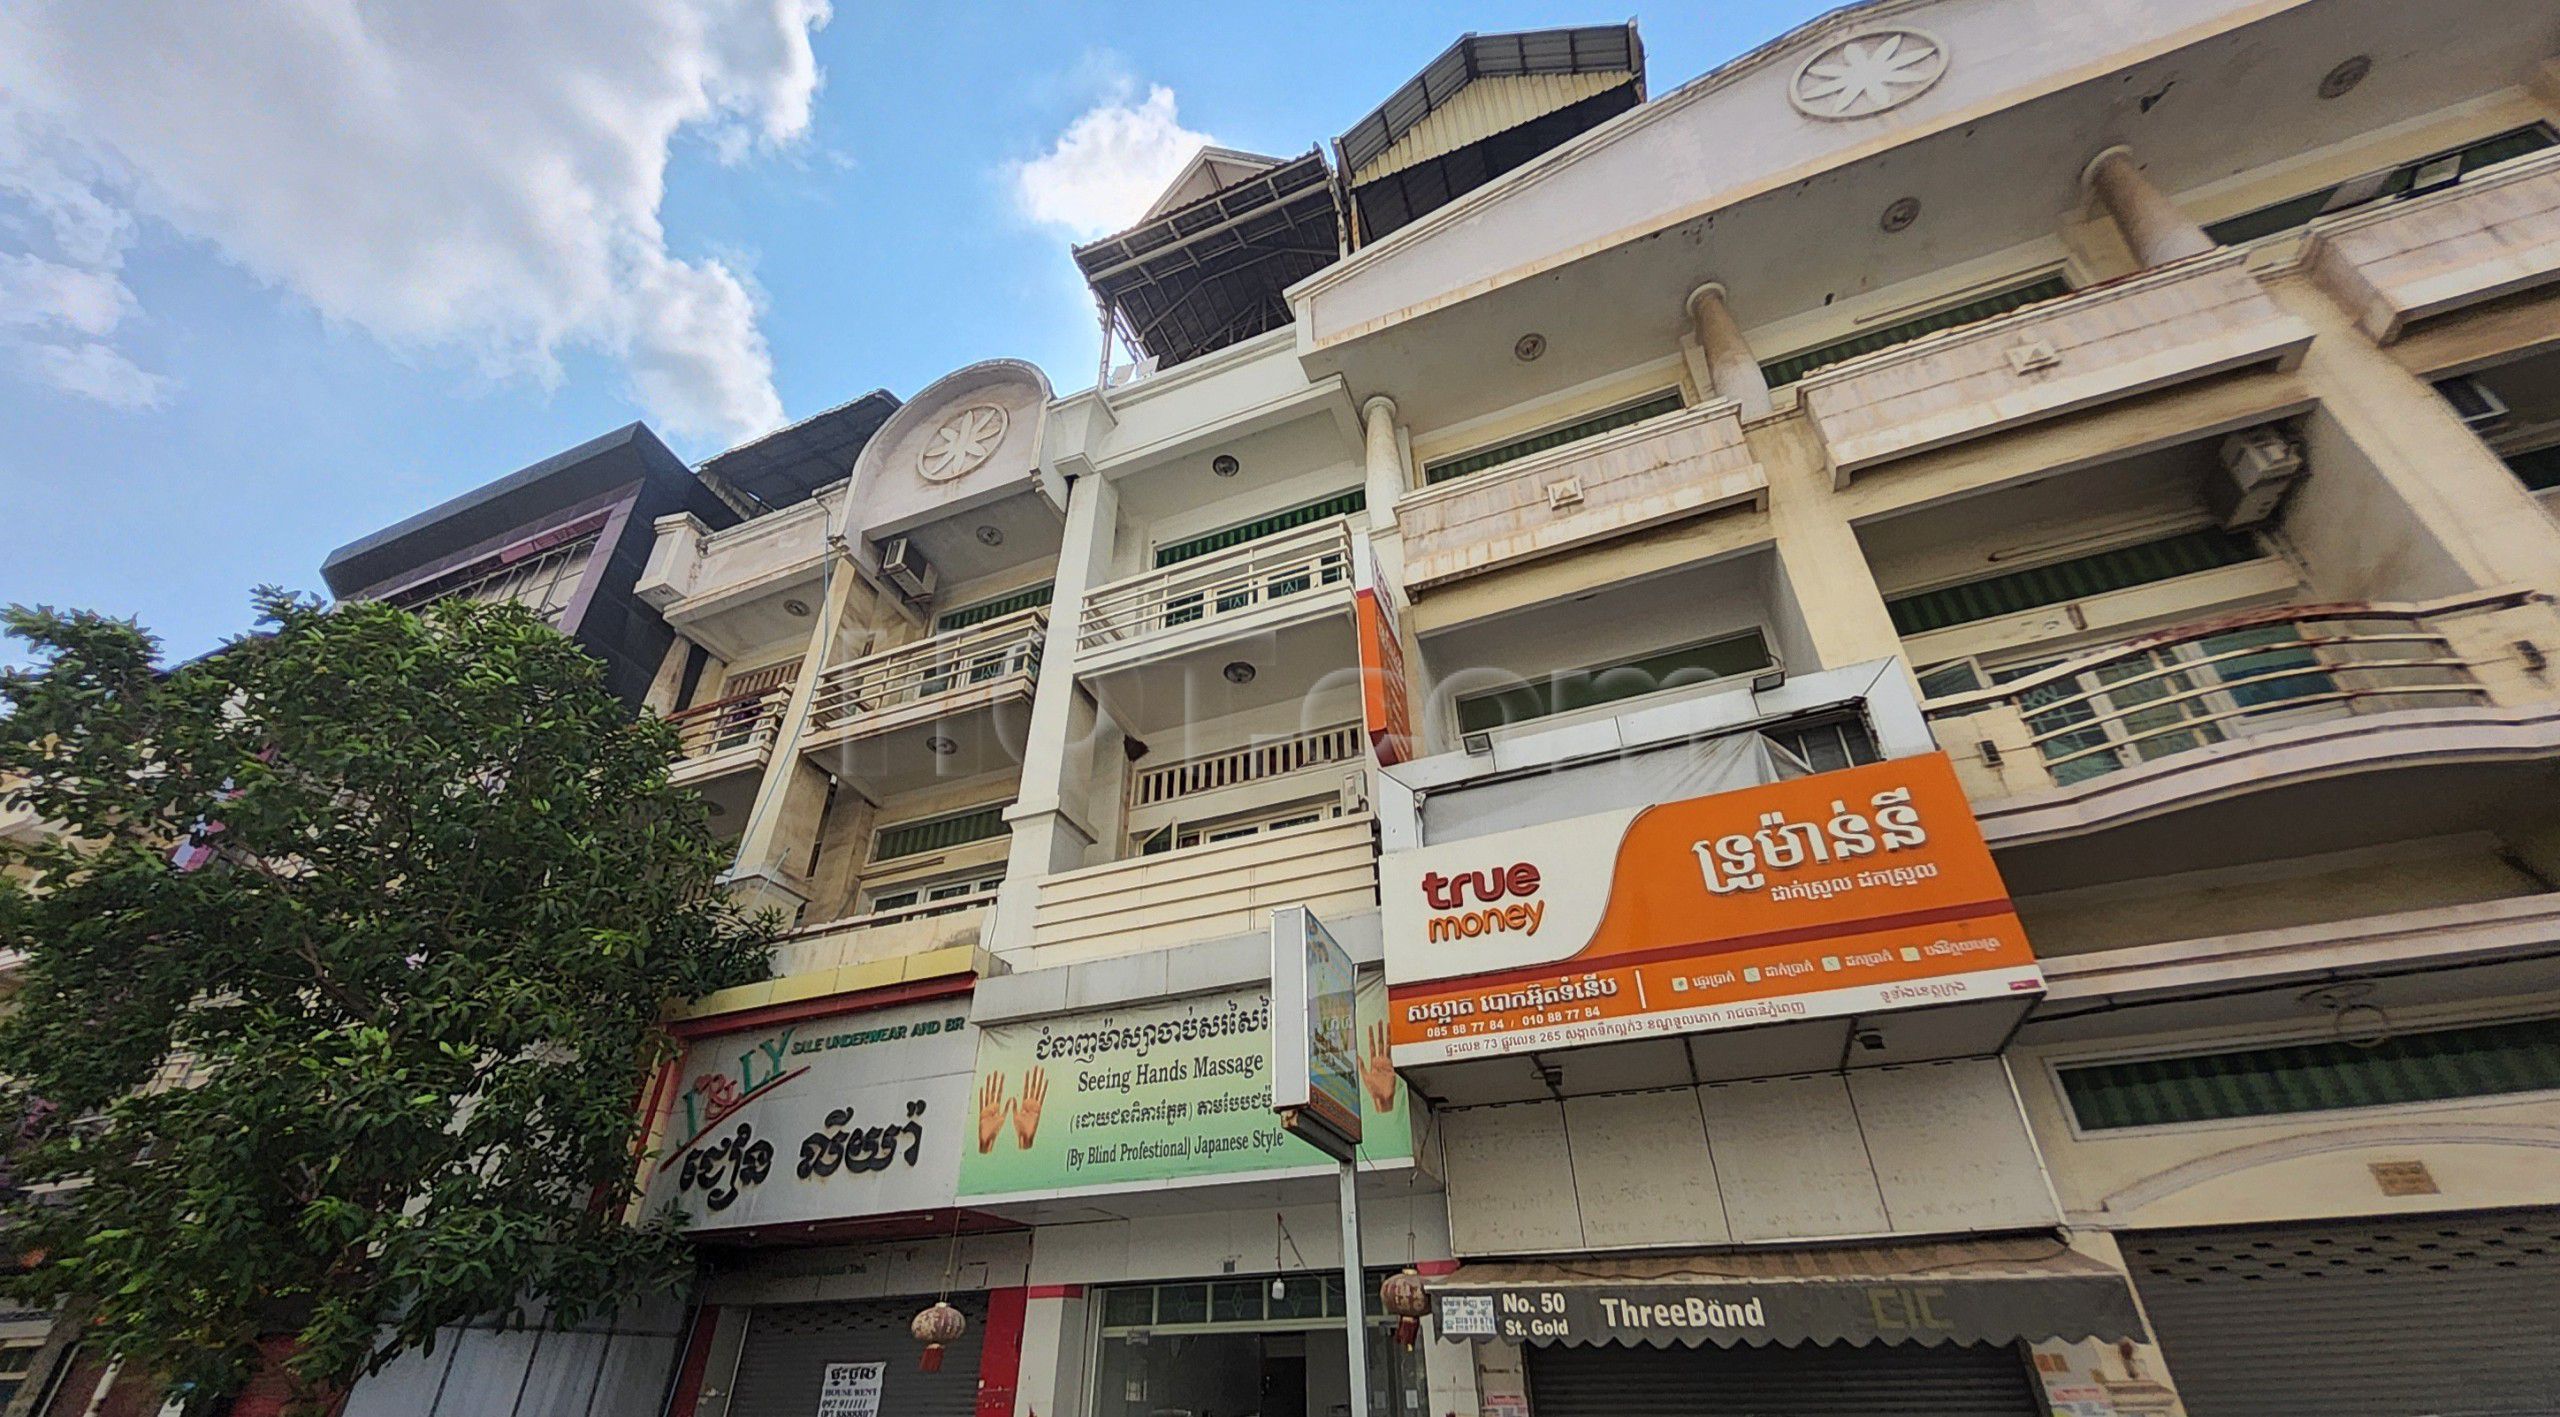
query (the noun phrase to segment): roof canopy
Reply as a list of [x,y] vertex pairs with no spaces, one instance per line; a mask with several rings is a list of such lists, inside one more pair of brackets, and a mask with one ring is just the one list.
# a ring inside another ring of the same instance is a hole
[[804,501],[818,489],[849,478],[858,454],[901,402],[884,390],[875,389],[850,401],[784,427],[718,455],[702,464],[699,470],[708,481],[749,498],[755,511],[774,510]]
[[1281,292],[1298,280],[1331,263],[1339,254],[1337,221],[1330,176],[1320,149],[1288,161],[1224,154],[1265,165],[1197,200],[1166,210],[1132,229],[1074,249],[1075,261],[1130,343],[1166,368],[1287,324],[1292,316]]
[[1354,247],[1376,239],[1643,101],[1643,55],[1635,24],[1630,24],[1463,37],[1336,140],[1336,155],[1356,213]]

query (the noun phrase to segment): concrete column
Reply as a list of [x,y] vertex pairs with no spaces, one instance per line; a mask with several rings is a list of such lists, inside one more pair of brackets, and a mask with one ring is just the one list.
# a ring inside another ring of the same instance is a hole
[[1005,814],[1012,831],[1007,872],[988,931],[987,948],[1000,953],[1029,947],[1040,879],[1054,871],[1079,865],[1093,837],[1068,810],[1072,766],[1089,760],[1098,723],[1088,698],[1081,706],[1075,672],[1083,602],[1090,588],[1108,581],[1117,532],[1118,489],[1099,473],[1089,472],[1072,483],[1047,632],[1015,804]]
[[1395,502],[1410,489],[1400,449],[1394,400],[1378,394],[1365,401],[1362,408],[1368,525],[1374,532],[1396,528]]
[[2084,190],[2114,223],[2139,264],[2146,269],[2215,250],[2215,243],[2139,170],[2126,147],[2116,146],[2101,152],[2084,168],[2081,179]]
[[1025,1306],[1020,1356],[1012,1414],[1016,1417],[1080,1417],[1084,1400],[1088,1298],[1082,1285],[1032,1285]]
[[2548,584],[2560,570],[2560,527],[2427,381],[2410,373],[2359,330],[2350,314],[2308,280],[2273,283],[2269,294],[2318,332],[2297,373],[2319,402],[2300,422],[2308,473],[2281,513],[2281,527],[2311,573],[2313,592],[2322,598],[2421,599],[2510,584]]
[[1762,417],[1772,412],[1770,392],[1756,358],[1729,310],[1725,287],[1719,282],[1709,282],[1692,291],[1686,304],[1698,340],[1704,351],[1716,395],[1737,401],[1745,421]]
[[778,909],[795,918],[809,897],[804,869],[823,814],[828,778],[822,771],[803,761],[799,753],[818,685],[835,651],[860,589],[860,575],[847,545],[830,540],[824,591],[799,671],[777,727],[768,762],[749,811],[727,883],[734,899],[749,910]]
[[1856,533],[1841,510],[1826,455],[1812,426],[1801,418],[1758,425],[1747,432],[1748,445],[1768,479],[1769,513],[1783,585],[1777,589],[1793,597],[1805,631],[1821,661],[1818,665],[1787,665],[1791,673],[1901,656],[1901,643]]

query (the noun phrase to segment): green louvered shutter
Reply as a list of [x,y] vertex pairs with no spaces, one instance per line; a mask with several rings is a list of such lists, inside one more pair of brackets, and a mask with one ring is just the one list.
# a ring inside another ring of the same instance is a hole
[[2071,293],[2069,284],[2060,274],[2054,274],[1889,325],[1867,330],[1831,343],[1762,364],[1763,379],[1773,389],[1800,379],[1814,370],[1913,341],[1931,334],[2003,315],[2025,306]]
[[959,814],[892,826],[877,832],[871,859],[879,861],[945,849],[1006,834],[1007,829],[1003,819],[1004,805],[995,805]]
[[1425,465],[1425,484],[1437,484],[1679,410],[1684,405],[1677,389],[1664,391],[1640,401],[1566,425],[1543,431],[1513,442]]
[[936,634],[965,628],[1020,611],[1051,604],[1054,584],[1045,582],[1009,595],[943,613],[936,618],[935,629]]
[[1365,487],[1191,539],[1158,547],[1155,553],[1155,566],[1162,568],[1336,516],[1350,514],[1365,509]]
[[2249,534],[2217,528],[2208,528],[2046,565],[1891,599],[1887,607],[1900,635],[1910,636],[2259,559],[2265,554]]
[[2062,1085],[2081,1130],[2096,1131],[2505,1095],[2560,1089],[2560,1020],[2545,1019],[2397,1035],[2368,1046],[2333,1040],[2225,1052],[2061,1068]]

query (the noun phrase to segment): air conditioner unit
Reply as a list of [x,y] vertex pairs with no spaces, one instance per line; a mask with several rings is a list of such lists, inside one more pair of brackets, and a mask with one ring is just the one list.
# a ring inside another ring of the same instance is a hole
[[883,543],[881,550],[882,573],[910,599],[928,602],[933,596],[937,582],[937,573],[908,536],[896,536]]
[[2459,376],[2435,382],[2434,388],[2451,405],[2466,427],[2483,436],[2506,423],[2510,415],[2509,408],[2498,395],[2475,377]]
[[2302,456],[2290,438],[2274,427],[2258,427],[2231,434],[2222,442],[2218,474],[2208,479],[2205,501],[2226,529],[2239,530],[2266,522],[2304,471]]

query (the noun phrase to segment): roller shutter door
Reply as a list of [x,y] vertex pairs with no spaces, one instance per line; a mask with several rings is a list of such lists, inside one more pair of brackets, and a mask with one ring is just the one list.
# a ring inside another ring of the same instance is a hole
[[2408,1414],[2516,1414],[2560,1411],[2560,1209],[2407,1216],[2120,1235],[2125,1259],[2190,1417],[2404,1417]]
[[919,1372],[920,1347],[908,1329],[914,1314],[933,1302],[929,1297],[897,1300],[758,1306],[752,1310],[732,1389],[730,1417],[808,1417],[816,1411],[825,1368],[832,1363],[880,1361],[886,1363],[880,1417],[974,1417],[986,1310],[984,1295],[953,1295],[950,1301],[969,1320],[966,1335],[947,1349],[940,1373]]
[[1941,1417],[2039,1417],[2040,1411],[2022,1356],[2007,1347],[1892,1345],[1822,1347],[1652,1348],[1618,1346],[1532,1347],[1527,1354],[1532,1417],[1899,1417],[1903,1414],[1937,1414]]

